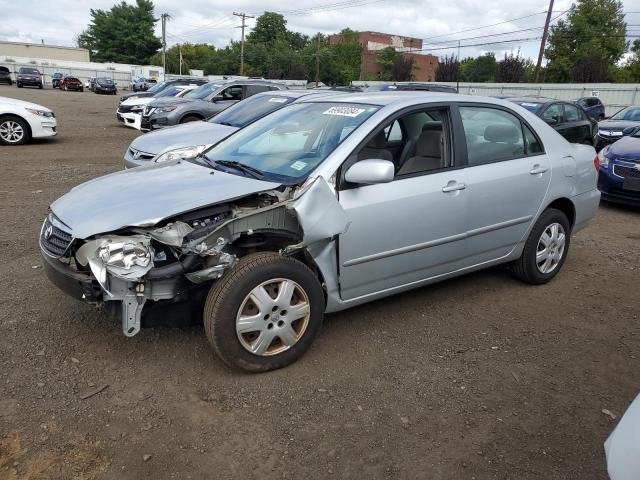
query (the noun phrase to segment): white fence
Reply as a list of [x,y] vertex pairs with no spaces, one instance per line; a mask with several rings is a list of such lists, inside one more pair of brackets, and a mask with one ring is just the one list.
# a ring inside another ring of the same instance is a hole
[[44,85],[52,85],[52,74],[59,72],[66,75],[73,76],[84,82],[92,77],[107,77],[112,79],[117,83],[119,88],[128,88],[131,80],[131,73],[127,72],[112,70],[107,68],[103,69],[95,69],[76,67],[71,67],[49,66],[26,63],[0,62],[0,66],[7,67],[11,73],[12,79],[15,81],[17,73],[21,67],[34,68],[38,69],[43,75]]
[[[582,97],[598,97],[606,107],[607,115],[611,115],[622,108],[631,105],[636,105],[640,100],[640,84],[536,84],[514,83],[472,83],[460,82],[460,93],[464,94],[488,96],[539,96],[563,100],[575,100]],[[378,84],[388,84],[393,82],[380,82],[354,81],[353,86],[360,86]],[[455,87],[456,82],[434,82]]]

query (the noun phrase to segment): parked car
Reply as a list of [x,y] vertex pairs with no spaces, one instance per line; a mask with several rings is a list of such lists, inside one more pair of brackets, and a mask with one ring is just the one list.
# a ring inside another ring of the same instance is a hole
[[64,76],[59,82],[58,86],[61,90],[68,91],[72,90],[82,92],[84,89],[82,82],[78,78],[70,76]]
[[588,115],[595,120],[600,121],[605,119],[605,106],[599,98],[595,97],[585,97],[578,99],[575,103],[585,110]]
[[378,91],[425,91],[449,93],[458,93],[456,88],[451,86],[438,84],[413,82],[398,82],[391,84],[379,84],[368,86],[365,90],[369,92]]
[[53,203],[44,221],[39,240],[46,273],[54,284],[75,298],[120,313],[124,335],[131,336],[156,319],[202,318],[206,335],[219,357],[230,366],[255,373],[286,366],[301,357],[317,336],[325,313],[338,311],[413,288],[502,263],[511,263],[514,275],[526,282],[539,285],[551,281],[560,271],[568,253],[571,235],[583,228],[596,213],[600,195],[596,187],[595,150],[590,146],[569,144],[540,119],[515,104],[486,98],[385,92],[309,97],[276,111],[243,128],[194,159],[173,161],[117,172],[79,185]]
[[604,444],[607,466],[607,471],[610,480],[637,480],[640,468],[640,443],[638,440],[640,437],[640,397],[638,395],[628,408]]
[[96,77],[90,77],[85,85],[85,88],[89,89],[90,91],[94,91],[95,86],[96,82]]
[[599,122],[597,128],[596,144],[595,145],[597,150],[617,141],[625,136],[635,135],[640,129],[640,106],[629,106],[619,111],[608,119]]
[[171,80],[159,83],[150,88],[145,92],[130,92],[122,95],[120,99],[121,102],[131,98],[137,98],[152,97],[166,89],[174,86],[185,85],[192,85],[199,86],[205,84],[209,80],[202,78],[194,79],[189,78],[185,79],[179,79]]
[[93,88],[93,92],[97,94],[106,94],[117,95],[117,88],[116,84],[113,79],[106,77],[98,77],[95,81]]
[[180,98],[166,98],[154,100],[145,107],[142,119],[141,131],[148,131],[175,125],[209,118],[241,100],[260,92],[282,90],[287,89],[286,84],[262,80],[231,80],[220,82],[211,82],[201,86]]
[[59,86],[60,82],[64,76],[64,74],[59,72],[57,72],[52,75],[52,88],[59,88]]
[[513,102],[534,113],[557,131],[561,135],[571,143],[581,143],[593,145],[596,128],[596,124],[587,114],[583,109],[573,103],[538,97],[510,97],[505,100]]
[[49,109],[40,105],[11,98],[4,97],[0,97],[0,145],[17,145],[27,143],[33,138],[41,138],[55,136],[57,133],[57,122],[54,113]]
[[600,170],[598,181],[598,187],[602,194],[603,200],[631,205],[640,206],[640,132],[633,135],[626,136],[612,144],[606,146],[598,153]]
[[11,86],[13,82],[12,81],[11,74],[8,68],[3,66],[0,66],[0,84],[5,83]]
[[168,88],[157,95],[157,97],[131,98],[120,103],[116,112],[116,116],[118,120],[122,125],[140,130],[142,114],[145,106],[156,98],[165,97],[180,97],[198,87],[181,85]]
[[125,168],[129,168],[180,159],[185,159],[195,157],[203,151],[227,137],[233,133],[258,119],[291,103],[312,95],[331,95],[339,92],[312,90],[284,90],[259,93],[237,103],[205,122],[193,122],[166,129],[157,130],[136,138],[125,152],[124,161]]
[[145,91],[148,89],[147,82],[146,84],[146,79],[143,77],[136,77],[138,78],[133,78],[130,83],[130,88],[132,92]]
[[32,86],[37,87],[41,89],[43,88],[43,81],[42,76],[39,70],[35,68],[25,67],[21,67],[18,72],[16,79],[16,84],[19,89],[25,86]]

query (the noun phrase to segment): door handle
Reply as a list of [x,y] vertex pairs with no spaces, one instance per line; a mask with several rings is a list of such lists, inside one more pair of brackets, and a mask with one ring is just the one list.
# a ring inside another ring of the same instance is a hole
[[442,192],[446,193],[453,192],[466,189],[466,184],[462,183],[458,183],[454,181],[450,181],[447,185],[442,188]]
[[537,175],[542,174],[548,171],[548,168],[546,167],[540,166],[539,164],[535,164],[537,165],[534,165],[532,170],[529,173],[532,175]]

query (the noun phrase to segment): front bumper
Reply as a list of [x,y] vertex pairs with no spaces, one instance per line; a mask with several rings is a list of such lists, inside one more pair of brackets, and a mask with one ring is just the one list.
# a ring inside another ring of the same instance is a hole
[[[601,191],[603,200],[618,203],[635,206],[640,206],[640,170],[637,170],[637,164],[630,162],[623,162],[611,160],[606,168],[601,168],[599,173],[598,182],[598,189]],[[624,171],[631,174],[625,175],[622,172]]]
[[141,130],[141,123],[142,115],[139,113],[135,113],[131,112],[123,113],[117,112],[116,115],[119,122],[124,126]]
[[96,85],[94,88],[94,92],[97,93],[115,94],[117,93],[117,89],[115,88],[107,88]]
[[57,134],[57,121],[55,117],[49,118],[45,118],[38,116],[32,115],[27,119],[31,128],[33,138],[42,138],[56,136]]
[[615,136],[603,136],[598,132],[595,137],[594,146],[598,152],[603,148],[614,143],[624,137],[623,135]]
[[74,298],[89,303],[98,303],[102,298],[102,292],[100,286],[91,275],[73,270],[70,266],[57,259],[52,257],[41,251],[41,255],[43,259],[43,264],[45,273],[49,280],[61,290],[65,293]]
[[43,83],[41,79],[29,78],[22,78],[18,77],[17,82],[21,84],[21,85],[32,86],[41,86]]
[[147,132],[153,130],[164,128],[171,125],[168,116],[153,115],[147,116],[143,115],[141,119],[141,128],[140,128],[143,132]]

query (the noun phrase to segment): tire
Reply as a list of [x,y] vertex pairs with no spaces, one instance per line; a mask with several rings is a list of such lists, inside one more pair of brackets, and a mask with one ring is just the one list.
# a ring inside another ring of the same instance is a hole
[[43,83],[39,84],[38,88],[41,89],[43,89],[43,84],[41,84]]
[[21,83],[17,83],[17,88],[23,88],[23,85]]
[[[217,355],[230,367],[254,373],[264,372],[284,367],[299,359],[308,349],[316,337],[322,325],[325,303],[323,290],[315,274],[303,262],[272,252],[263,252],[246,255],[219,280],[214,283],[205,302],[203,317],[206,336]],[[252,301],[249,294],[253,291],[259,291],[270,296],[263,308]],[[294,292],[289,300],[283,300],[275,306],[269,302],[277,302],[278,286],[283,286],[286,282],[289,288],[279,290]],[[243,313],[246,318],[255,317],[245,328],[245,333],[238,333],[237,328],[238,320]],[[289,342],[284,342],[278,335],[279,331],[290,334]],[[293,313],[296,305],[302,306],[297,313]],[[254,324],[261,330],[249,330]],[[293,316],[290,324],[286,318]]]
[[203,120],[199,116],[193,115],[187,115],[181,119],[179,123],[181,124],[191,122]]
[[[0,145],[21,145],[27,143],[31,138],[31,131],[27,122],[19,117],[13,116],[0,117]],[[22,130],[22,136],[18,138],[15,135],[16,125]],[[9,138],[13,136],[13,140]]]
[[[570,244],[571,228],[567,216],[561,211],[551,207],[544,211],[536,222],[527,240],[521,257],[512,264],[512,271],[515,277],[529,284],[538,285],[548,283],[558,274],[566,259]],[[554,226],[559,226],[557,239],[548,234]],[[543,234],[546,234],[547,241],[552,240],[550,246],[544,246]],[[538,261],[538,254],[546,251],[551,255],[542,255]],[[565,240],[561,240],[563,234]]]

